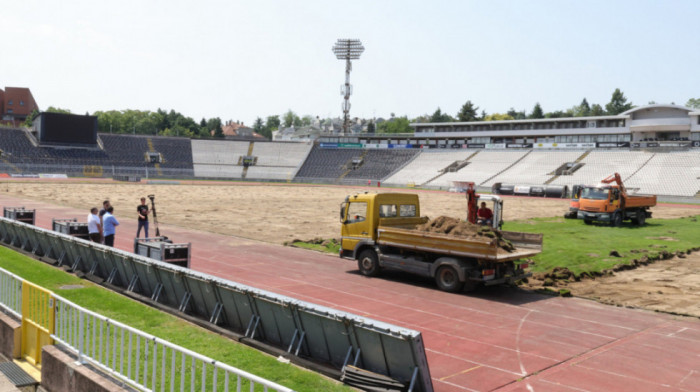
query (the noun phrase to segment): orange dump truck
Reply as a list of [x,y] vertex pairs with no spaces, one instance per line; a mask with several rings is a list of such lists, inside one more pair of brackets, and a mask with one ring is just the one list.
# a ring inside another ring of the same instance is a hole
[[579,198],[579,210],[577,215],[578,219],[582,219],[587,225],[597,221],[608,222],[613,226],[620,226],[624,220],[630,220],[635,224],[642,226],[651,215],[649,208],[656,205],[657,199],[655,195],[628,195],[619,173],[615,174],[605,179],[598,185],[584,187]]
[[480,285],[490,285],[517,281],[529,276],[526,263],[516,265],[515,260],[531,257],[542,251],[542,234],[500,231],[502,237],[512,243],[513,249],[509,251],[502,249],[490,238],[466,238],[437,233],[429,233],[414,229],[418,225],[426,222],[427,218],[421,217],[418,196],[414,194],[398,193],[382,193],[377,194],[360,194],[347,197],[341,206],[340,217],[342,226],[340,257],[357,261],[360,272],[366,276],[377,276],[382,269],[398,270],[435,279],[439,288],[445,291],[456,292],[463,288],[472,289]]

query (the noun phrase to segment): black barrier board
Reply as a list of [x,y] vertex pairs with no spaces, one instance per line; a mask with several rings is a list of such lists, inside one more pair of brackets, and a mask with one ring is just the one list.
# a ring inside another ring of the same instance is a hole
[[207,320],[211,323],[288,351],[340,369],[352,354],[358,367],[390,377],[407,386],[412,383],[415,392],[433,392],[433,387],[422,337],[420,332],[259,289],[151,259],[138,255],[5,218],[0,218],[0,236],[4,242],[28,251],[51,249],[50,257],[62,265],[71,266],[80,271],[100,277],[110,284],[130,290],[177,309],[182,312]]
[[471,144],[467,144],[467,148],[485,148],[485,144],[473,144],[469,143]]
[[630,147],[630,143],[628,142],[598,142],[597,144],[597,148],[628,148]]

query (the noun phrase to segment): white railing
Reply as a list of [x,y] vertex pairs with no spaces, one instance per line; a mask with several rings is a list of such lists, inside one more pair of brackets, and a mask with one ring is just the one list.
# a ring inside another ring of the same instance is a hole
[[22,285],[23,279],[1,268],[0,269],[0,306],[13,315],[18,318],[21,318],[22,304]]
[[92,364],[134,387],[144,391],[228,391],[235,386],[235,390],[292,392],[288,388],[199,354],[95,313],[81,307],[61,297],[56,297],[56,310],[55,333],[52,338],[79,354],[78,362]]

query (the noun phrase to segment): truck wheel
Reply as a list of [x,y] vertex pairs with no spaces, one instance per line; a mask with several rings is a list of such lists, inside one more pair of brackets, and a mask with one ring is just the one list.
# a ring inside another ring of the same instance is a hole
[[645,225],[646,217],[646,212],[644,211],[640,211],[642,212],[638,212],[638,215],[636,220],[636,224],[640,226],[644,226]]
[[587,225],[589,225],[593,224],[593,220],[588,219],[584,219],[584,223]]
[[366,249],[360,253],[358,260],[358,268],[362,275],[371,277],[379,275],[380,268],[378,263],[378,259],[377,255],[375,251],[370,249]]
[[464,284],[459,280],[459,276],[457,272],[453,267],[449,266],[441,266],[437,271],[435,279],[438,287],[442,290],[448,292],[457,292],[461,290]]
[[621,212],[620,214],[618,211],[616,214],[615,212],[611,220],[611,225],[615,227],[619,227],[621,226],[623,221]]

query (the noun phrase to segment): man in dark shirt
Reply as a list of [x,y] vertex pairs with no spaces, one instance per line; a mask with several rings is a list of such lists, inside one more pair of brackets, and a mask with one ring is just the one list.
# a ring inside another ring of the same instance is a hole
[[138,220],[137,238],[139,237],[142,227],[144,228],[145,238],[149,238],[148,231],[149,224],[148,219],[148,214],[151,212],[146,204],[146,197],[140,198],[141,204],[137,206]]
[[478,218],[478,222],[479,224],[491,226],[493,217],[493,213],[490,209],[486,207],[486,203],[482,201],[481,206],[477,213]]
[[107,213],[107,209],[111,206],[111,204],[109,200],[104,200],[103,203],[103,207],[99,212],[98,214],[100,219],[100,226],[101,238],[100,242],[104,244],[104,234],[102,233],[104,228],[103,216]]

